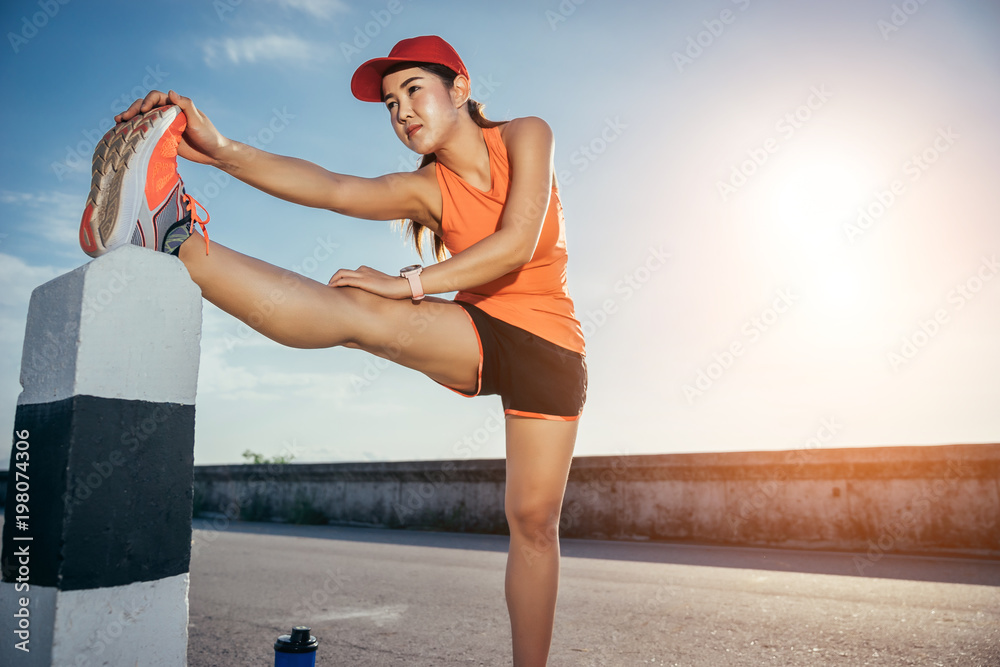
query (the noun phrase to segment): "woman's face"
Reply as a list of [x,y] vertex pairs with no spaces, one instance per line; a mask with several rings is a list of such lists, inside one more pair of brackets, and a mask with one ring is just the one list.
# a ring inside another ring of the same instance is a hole
[[387,74],[382,81],[383,100],[387,107],[394,130],[404,145],[419,154],[431,153],[446,140],[458,120],[458,109],[452,92],[439,77],[418,67],[414,67]]

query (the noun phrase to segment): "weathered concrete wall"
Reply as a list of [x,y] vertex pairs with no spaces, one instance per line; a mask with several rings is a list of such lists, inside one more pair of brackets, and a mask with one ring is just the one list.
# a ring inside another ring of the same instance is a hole
[[221,513],[231,519],[267,520],[274,519],[353,525],[420,528],[475,532],[502,533],[507,530],[503,512],[505,461],[491,460],[313,464],[195,466],[195,509],[210,513]]
[[1000,445],[954,445],[927,447],[897,447],[590,458],[571,477],[563,510],[578,513],[568,524],[563,535],[622,539],[683,540],[714,543],[887,552],[957,552],[1000,557]]
[[[573,462],[563,508],[561,536],[603,539],[653,540],[847,550],[878,553],[961,553],[1000,558],[1000,445],[989,444],[597,457],[578,457]],[[221,524],[239,518],[501,533],[507,532],[503,508],[505,468],[504,460],[462,460],[454,461],[317,464],[201,466],[195,468],[195,511],[214,513]]]

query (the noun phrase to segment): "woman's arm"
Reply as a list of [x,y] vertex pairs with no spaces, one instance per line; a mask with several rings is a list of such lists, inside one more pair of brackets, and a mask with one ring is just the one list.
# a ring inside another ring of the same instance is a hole
[[494,233],[452,257],[424,269],[421,278],[425,291],[432,294],[472,288],[490,282],[526,264],[534,254],[541,232],[550,197],[553,178],[554,141],[552,131],[545,121],[536,117],[526,117],[513,120],[507,126],[504,139],[510,167],[510,187],[498,230]]
[[305,160],[270,153],[242,143],[227,140],[228,144],[218,154],[217,167],[244,182],[270,195],[301,205],[330,210],[350,217],[374,220],[416,219],[426,217],[420,181],[413,173],[391,173],[372,179],[336,173]]
[[420,187],[421,177],[414,173],[389,174],[378,178],[364,178],[334,173],[306,160],[273,154],[227,138],[218,131],[205,114],[199,111],[191,100],[174,92],[151,91],[144,99],[135,101],[126,111],[115,117],[118,123],[159,106],[176,103],[186,115],[187,126],[178,146],[178,155],[193,161],[214,166],[266,193],[305,206],[328,209],[348,216],[373,220],[390,220],[404,218],[426,218],[425,188]]
[[[422,286],[428,295],[472,288],[492,281],[527,263],[534,254],[548,207],[553,179],[554,140],[550,127],[539,117],[526,117],[509,121],[504,139],[508,155],[511,183],[498,231],[448,259],[425,268],[421,276]],[[356,271],[340,270],[329,281],[330,286],[352,286],[392,298],[402,299],[411,296],[406,279],[362,267]]]

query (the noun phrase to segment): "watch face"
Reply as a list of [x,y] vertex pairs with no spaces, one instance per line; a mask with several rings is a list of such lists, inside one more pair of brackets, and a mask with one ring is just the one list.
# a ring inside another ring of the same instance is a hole
[[401,274],[404,274],[412,272],[422,268],[421,264],[415,264],[403,268],[400,271]]

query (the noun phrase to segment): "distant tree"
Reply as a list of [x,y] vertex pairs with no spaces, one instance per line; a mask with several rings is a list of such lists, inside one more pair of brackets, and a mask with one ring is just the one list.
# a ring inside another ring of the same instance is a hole
[[242,455],[247,464],[288,464],[294,459],[294,455],[290,454],[286,456],[275,456],[269,459],[262,454],[254,452],[247,448]]

